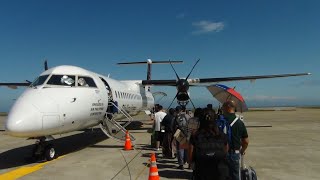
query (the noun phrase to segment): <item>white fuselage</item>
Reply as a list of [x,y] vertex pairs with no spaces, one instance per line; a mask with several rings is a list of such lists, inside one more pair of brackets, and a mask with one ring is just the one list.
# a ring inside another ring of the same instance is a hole
[[151,93],[141,86],[141,80],[133,81],[120,81],[109,78],[75,66],[60,66],[50,69],[42,73],[36,81],[30,87],[29,86],[17,100],[9,112],[5,127],[8,134],[13,136],[22,137],[37,137],[60,134],[95,126],[99,124],[105,116],[110,98],[130,114],[135,114],[143,110],[150,109],[154,106],[154,99]]

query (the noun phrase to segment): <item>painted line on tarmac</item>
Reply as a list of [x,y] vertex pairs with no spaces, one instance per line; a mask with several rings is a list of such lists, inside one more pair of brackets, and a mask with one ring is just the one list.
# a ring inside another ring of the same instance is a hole
[[64,155],[63,155],[54,160],[41,163],[38,164],[33,166],[29,166],[21,167],[17,169],[13,170],[3,174],[0,174],[0,179],[7,180],[14,180],[22,177],[37,171],[43,168],[45,165],[55,161],[64,157],[66,156]]
[[139,179],[142,174],[150,164],[150,162],[146,163],[147,164],[143,167],[145,168],[142,168],[142,169],[138,174],[135,180],[138,180],[138,177]]
[[54,161],[61,159],[66,156],[72,154],[73,154],[82,150],[88,147],[92,146],[98,143],[92,143],[87,146],[77,149],[74,151],[64,155],[59,156],[58,158],[51,161],[44,162],[33,166],[27,166],[21,167],[17,169],[1,174],[0,175],[0,180],[14,180],[22,177],[37,171],[41,169],[47,164]]

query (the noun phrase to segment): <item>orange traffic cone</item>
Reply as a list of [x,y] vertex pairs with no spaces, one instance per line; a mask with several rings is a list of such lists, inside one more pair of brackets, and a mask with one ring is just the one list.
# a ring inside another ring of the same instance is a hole
[[124,150],[132,150],[132,146],[129,134],[128,129],[126,132],[126,139],[125,143]]
[[149,176],[149,180],[159,180],[160,178],[158,173],[158,169],[156,164],[156,160],[155,153],[153,153],[151,154],[150,163]]

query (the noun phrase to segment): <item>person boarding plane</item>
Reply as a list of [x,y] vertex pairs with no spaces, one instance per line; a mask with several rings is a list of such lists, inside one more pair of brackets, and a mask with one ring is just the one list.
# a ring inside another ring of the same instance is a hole
[[5,123],[5,128],[8,135],[38,140],[33,151],[33,156],[37,158],[43,157],[47,160],[51,160],[57,157],[56,151],[52,143],[53,135],[61,134],[84,129],[92,127],[100,124],[101,130],[108,136],[120,140],[125,140],[125,127],[130,121],[122,126],[114,119],[120,116],[132,119],[131,116],[145,110],[151,110],[154,106],[154,98],[150,90],[150,86],[164,85],[177,87],[177,93],[176,97],[179,104],[184,105],[190,99],[188,90],[190,86],[196,86],[205,83],[209,83],[213,84],[219,82],[245,80],[250,80],[270,78],[309,75],[311,73],[289,74],[258,76],[232,77],[196,79],[189,79],[190,74],[184,79],[180,79],[176,72],[177,80],[151,80],[151,64],[168,64],[181,63],[182,61],[152,61],[148,58],[147,62],[142,62],[120,63],[118,64],[147,64],[147,80],[126,80],[122,81],[113,79],[87,70],[76,66],[71,66],[65,65],[54,67],[49,69],[45,61],[45,71],[39,75],[34,82],[18,83],[0,83],[0,86],[7,86],[14,89],[18,86],[27,86],[27,88],[16,101],[12,107]]

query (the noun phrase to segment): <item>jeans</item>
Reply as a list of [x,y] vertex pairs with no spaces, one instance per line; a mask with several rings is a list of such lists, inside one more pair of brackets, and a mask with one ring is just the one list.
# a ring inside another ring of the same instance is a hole
[[184,165],[185,163],[186,161],[187,163],[187,150],[185,149],[180,149],[180,144],[177,140],[176,146],[177,144],[177,154],[178,164],[180,165]]
[[240,160],[241,156],[240,153],[228,153],[227,158],[229,166],[229,169],[230,175],[232,179],[233,180],[240,180]]

